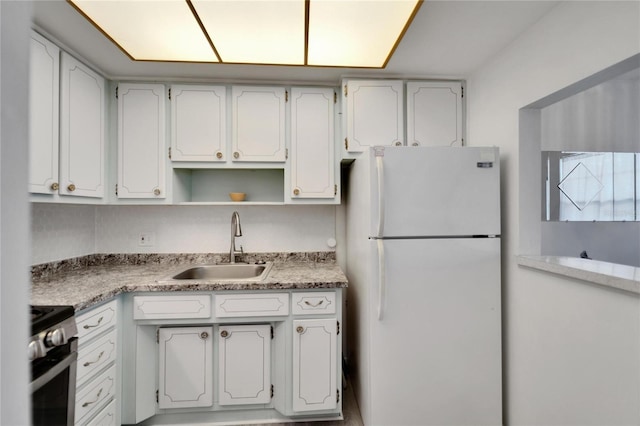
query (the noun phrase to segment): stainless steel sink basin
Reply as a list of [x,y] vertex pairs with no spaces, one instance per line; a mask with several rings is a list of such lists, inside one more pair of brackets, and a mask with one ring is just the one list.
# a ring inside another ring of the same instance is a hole
[[264,264],[247,264],[243,263],[227,264],[215,264],[192,266],[172,276],[170,279],[175,280],[200,280],[223,281],[261,281],[267,276],[272,266],[272,262],[267,262]]

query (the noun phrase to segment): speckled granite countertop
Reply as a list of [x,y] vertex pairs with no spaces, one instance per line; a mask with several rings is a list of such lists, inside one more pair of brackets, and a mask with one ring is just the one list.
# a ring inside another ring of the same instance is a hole
[[225,255],[188,254],[114,255],[94,255],[32,267],[31,305],[71,305],[78,311],[110,299],[122,293],[136,292],[259,290],[337,288],[347,287],[347,280],[343,272],[335,262],[335,254],[331,252],[320,252],[316,253],[263,253],[252,255],[245,255],[244,261],[251,263],[266,261],[274,262],[272,269],[263,281],[256,282],[200,280],[191,280],[185,284],[165,280],[169,275],[190,265],[220,263],[226,263]]

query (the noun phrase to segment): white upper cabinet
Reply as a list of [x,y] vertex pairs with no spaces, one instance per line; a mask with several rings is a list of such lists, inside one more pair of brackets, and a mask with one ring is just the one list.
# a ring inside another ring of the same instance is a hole
[[60,194],[103,198],[105,185],[105,79],[66,53],[62,51],[61,64],[60,107]]
[[403,95],[404,91],[403,80],[349,80],[343,83],[343,105],[347,105],[344,111],[346,136],[345,147],[347,152],[361,152],[372,146],[380,145],[385,146],[402,145],[404,138],[404,123],[403,119],[404,99]]
[[285,116],[286,90],[280,87],[241,86],[232,86],[232,160],[236,162],[284,162],[286,158]]
[[171,85],[171,161],[194,161],[223,162],[227,161],[226,142],[226,86]]
[[118,170],[118,184],[117,190],[118,198],[165,198],[166,167],[165,160],[166,151],[165,138],[165,87],[161,84],[150,84],[132,83],[130,84],[120,84],[118,88],[118,152],[117,156]]
[[58,186],[59,108],[59,48],[35,32],[31,32],[30,45],[29,96],[29,154],[30,158],[29,171],[29,191],[33,193],[52,194],[57,192]]
[[291,180],[290,195],[292,200],[308,198],[332,198],[336,197],[334,147],[334,90],[330,88],[291,88]]
[[407,100],[407,146],[463,146],[462,122],[462,107],[463,95],[461,82],[407,82],[406,86]]

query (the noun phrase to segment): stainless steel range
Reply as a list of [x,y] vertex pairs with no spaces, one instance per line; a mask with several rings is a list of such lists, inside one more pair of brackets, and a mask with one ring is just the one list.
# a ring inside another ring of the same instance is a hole
[[32,405],[32,425],[74,425],[77,346],[77,329],[74,316],[74,310],[72,306],[31,306],[31,337],[28,347],[28,356],[31,363],[31,382],[30,386]]

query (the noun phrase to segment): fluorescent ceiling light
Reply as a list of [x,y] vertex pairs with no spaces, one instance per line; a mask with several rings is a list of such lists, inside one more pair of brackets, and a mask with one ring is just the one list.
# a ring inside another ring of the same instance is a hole
[[383,68],[388,61],[422,3],[422,0],[67,0],[130,57],[135,60],[155,61],[208,62],[244,64],[264,64]]

